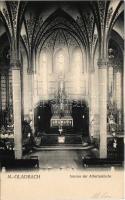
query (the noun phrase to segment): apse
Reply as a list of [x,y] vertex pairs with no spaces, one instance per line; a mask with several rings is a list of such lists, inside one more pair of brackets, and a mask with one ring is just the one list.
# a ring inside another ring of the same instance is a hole
[[86,91],[86,76],[84,72],[84,68],[85,62],[84,57],[83,50],[76,39],[71,35],[67,32],[65,30],[59,29],[54,32],[45,40],[40,52],[39,60],[37,68],[37,77],[38,75],[37,84],[37,93],[39,97],[39,101],[42,100],[50,100],[54,98],[56,91],[57,93],[60,77],[61,76],[63,76],[63,80],[65,89],[66,94],[67,93],[69,100],[77,99],[79,100],[83,100],[86,95],[85,93]]
[[[38,100],[37,105],[35,111],[35,128],[40,131],[45,131],[48,133],[52,131],[53,129],[57,131],[57,127],[61,127],[59,130],[63,127],[63,128],[67,130],[67,127],[73,130],[79,131],[83,130],[84,134],[88,135],[88,119],[89,111],[87,110],[86,93],[87,80],[85,70],[85,59],[84,48],[80,42],[79,38],[73,36],[69,31],[64,29],[61,26],[53,31],[50,31],[49,37],[44,38],[44,41],[41,41],[40,47],[39,58],[36,75],[37,85],[37,90]],[[84,127],[86,130],[85,132]]]

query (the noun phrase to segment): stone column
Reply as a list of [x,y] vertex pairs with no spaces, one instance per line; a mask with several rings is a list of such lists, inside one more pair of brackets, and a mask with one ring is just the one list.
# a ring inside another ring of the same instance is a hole
[[108,89],[109,99],[112,104],[113,104],[113,67],[111,63],[109,63],[108,70]]
[[37,75],[38,74],[34,73],[32,78],[33,80],[32,79],[33,85],[33,103],[34,109],[37,104],[39,100],[38,98],[37,85]]
[[30,88],[31,82],[30,84],[31,77],[29,77],[29,75],[27,71],[28,66],[28,62],[26,56],[23,56],[23,72],[22,70],[23,74],[22,72],[23,76],[23,81],[22,79],[23,83],[23,89],[22,93],[23,97],[23,106],[24,118],[25,120],[25,117],[29,115],[29,110],[33,107],[31,106],[30,91],[29,92]]
[[93,139],[94,135],[94,115],[95,111],[94,113],[95,107],[94,109],[95,104],[94,106],[95,101],[93,100],[95,100],[94,97],[94,89],[95,91],[94,84],[94,72],[90,72],[90,88],[89,86],[90,92],[89,91],[90,98],[90,102],[89,117],[89,129],[90,135]]
[[99,116],[100,114],[99,118],[99,122],[100,138],[100,150],[99,148],[100,154],[100,158],[107,158],[107,61],[104,59],[100,59],[98,63],[99,71]]
[[116,72],[116,102],[118,110],[121,110],[122,100],[122,89],[121,78],[121,74],[119,70]]
[[13,109],[14,125],[14,146],[15,158],[17,159],[21,159],[22,157],[22,131],[21,114],[21,82],[20,67],[19,62],[13,62],[12,64],[11,62],[12,72],[12,86],[13,102]]
[[37,103],[38,105],[38,101],[37,86],[37,74],[35,73],[33,73],[32,78],[32,88],[33,88],[32,92],[33,96],[32,103],[32,130],[34,134],[35,132],[35,120],[34,122],[35,118],[34,120],[35,116],[35,112],[34,114]]
[[118,123],[118,130],[122,129],[121,128],[122,122],[122,118],[121,114],[122,110],[122,74],[120,70],[118,69],[116,69],[115,72],[115,99],[118,112],[117,125]]
[[34,79],[33,74],[33,70],[32,69],[28,69],[28,80],[29,84],[28,82],[29,86],[29,98],[30,102],[29,109],[29,116],[32,122],[30,125],[32,130],[32,133],[34,133],[34,82],[33,84]]
[[90,120],[89,119],[90,123],[90,136],[94,137],[95,138],[99,138],[99,110],[98,108],[99,106],[98,103],[99,105],[98,92],[99,94],[98,89],[98,76],[97,72],[93,70],[93,72],[91,72],[90,77],[90,111],[89,109],[90,116],[89,114],[90,118],[89,116]]

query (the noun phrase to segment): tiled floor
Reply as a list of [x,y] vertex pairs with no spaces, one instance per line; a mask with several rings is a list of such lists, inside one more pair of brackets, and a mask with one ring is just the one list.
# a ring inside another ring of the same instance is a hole
[[87,156],[96,157],[98,153],[96,149],[94,151],[94,149],[92,150],[45,150],[33,152],[25,156],[26,157],[34,156],[38,156],[39,160],[39,163],[40,169],[52,168],[53,169],[61,168],[65,169],[70,168],[74,169],[78,169],[82,168],[82,158],[83,156]]

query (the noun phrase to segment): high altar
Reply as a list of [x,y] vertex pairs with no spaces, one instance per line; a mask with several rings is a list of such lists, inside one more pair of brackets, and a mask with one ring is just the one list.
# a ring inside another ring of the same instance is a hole
[[68,96],[65,91],[65,81],[64,74],[60,74],[62,75],[59,75],[58,82],[58,90],[56,94],[55,93],[55,98],[53,103],[52,104],[52,112],[53,114],[51,120],[51,127],[60,127],[58,128],[73,126],[73,119],[71,115],[71,105],[68,99]]

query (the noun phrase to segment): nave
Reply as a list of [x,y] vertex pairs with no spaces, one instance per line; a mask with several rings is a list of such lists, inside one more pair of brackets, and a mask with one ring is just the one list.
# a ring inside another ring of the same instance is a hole
[[[65,162],[69,166],[68,161],[74,164],[73,157],[79,159],[76,155],[77,150],[82,151],[89,147],[95,148],[98,154],[95,158],[94,164],[101,162],[103,167],[103,161],[110,165],[119,163],[123,166],[124,154],[124,145],[125,141],[124,136],[124,59],[124,2],[121,0],[112,0],[108,1],[95,1],[65,2],[61,1],[57,2],[50,2],[40,1],[4,1],[0,2],[0,154],[0,162],[3,168],[9,166],[9,162],[14,165],[19,167],[25,163],[46,162],[41,159],[47,157],[48,163],[58,162],[53,155],[55,150],[56,157],[65,157],[64,150],[67,155]],[[28,154],[35,151],[36,160],[32,158],[23,159]],[[88,162],[93,162],[93,158],[92,153],[88,158],[84,151],[83,152]],[[48,153],[52,154],[51,160]],[[72,161],[70,160],[71,155]]]

